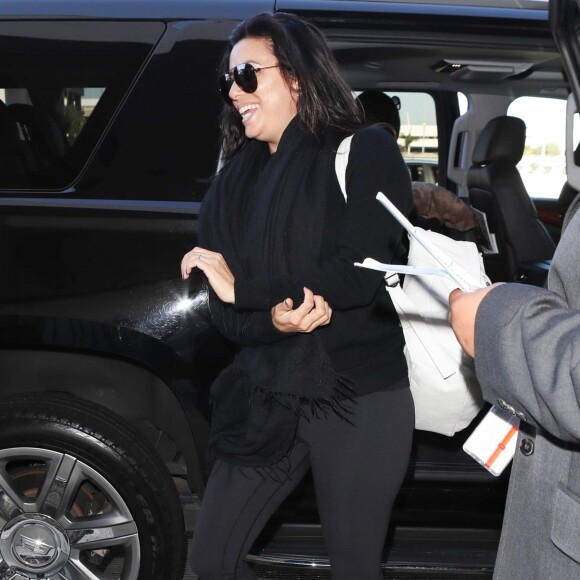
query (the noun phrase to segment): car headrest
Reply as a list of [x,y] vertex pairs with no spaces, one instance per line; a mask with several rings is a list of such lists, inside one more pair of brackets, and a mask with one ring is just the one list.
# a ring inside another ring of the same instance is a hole
[[499,116],[490,120],[484,128],[478,138],[474,148],[472,162],[477,165],[485,165],[494,161],[505,161],[511,163],[515,166],[521,159],[524,151],[526,127],[524,121],[518,117],[506,116]]

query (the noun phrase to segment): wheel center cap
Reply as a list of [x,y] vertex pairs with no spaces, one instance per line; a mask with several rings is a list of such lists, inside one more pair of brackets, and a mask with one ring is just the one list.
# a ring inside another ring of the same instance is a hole
[[38,514],[23,514],[13,519],[5,526],[0,535],[0,552],[7,565],[30,578],[41,578],[55,574],[62,569],[68,560],[70,553],[70,546],[68,538],[63,528],[53,519],[45,515]]

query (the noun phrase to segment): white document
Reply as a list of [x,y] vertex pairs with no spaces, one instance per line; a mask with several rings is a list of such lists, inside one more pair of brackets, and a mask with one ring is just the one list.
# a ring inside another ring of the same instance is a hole
[[493,406],[463,445],[463,450],[488,470],[494,476],[500,475],[513,457],[515,452],[519,427],[519,419],[508,411]]
[[[476,280],[449,256],[436,246],[424,235],[424,231],[419,228],[415,228],[409,221],[382,192],[378,192],[376,198],[393,216],[416,241],[431,255],[441,268],[434,271],[430,271],[429,274],[435,274],[449,277],[465,292],[481,288],[483,284]],[[371,265],[366,258],[363,263],[355,263],[356,266],[369,268],[384,271],[388,271],[420,275],[425,273],[418,270],[416,268],[404,270],[395,265],[385,265],[375,261]]]
[[485,254],[495,254],[499,253],[495,234],[490,232],[487,220],[486,214],[470,205],[470,207],[476,219],[476,226],[479,236],[478,243]]

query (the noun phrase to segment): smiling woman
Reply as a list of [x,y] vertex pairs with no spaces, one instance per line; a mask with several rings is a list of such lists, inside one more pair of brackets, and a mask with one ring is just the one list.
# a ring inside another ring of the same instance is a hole
[[[269,40],[262,38],[246,38],[239,41],[234,47],[230,55],[230,64],[233,68],[233,80],[227,95],[241,116],[247,138],[254,138],[267,143],[271,153],[276,152],[282,133],[297,113],[296,98],[297,84],[295,80],[289,87],[279,68]],[[257,72],[263,72],[258,82]],[[227,72],[221,79],[231,74]]]
[[[390,512],[408,464],[414,418],[403,351],[404,341],[390,298],[382,289],[381,273],[357,270],[353,263],[371,255],[397,262],[402,258],[402,229],[384,213],[376,210],[375,191],[387,189],[398,208],[407,215],[413,206],[409,176],[394,136],[379,127],[363,127],[350,87],[346,85],[320,31],[295,16],[261,14],[242,23],[233,31],[219,84],[225,101],[222,129],[226,163],[207,194],[200,217],[199,242],[181,261],[184,279],[197,267],[207,279],[212,320],[219,331],[241,348],[230,366],[224,370],[212,386],[213,412],[209,449],[213,464],[198,519],[191,555],[192,568],[205,580],[227,577],[249,580],[256,577],[244,557],[272,513],[311,467],[334,579],[378,579]],[[334,169],[339,143],[354,132],[347,175],[349,202],[345,204]]]

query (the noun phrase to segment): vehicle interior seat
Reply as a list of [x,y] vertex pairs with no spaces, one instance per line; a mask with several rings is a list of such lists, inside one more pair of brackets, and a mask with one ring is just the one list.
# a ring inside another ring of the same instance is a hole
[[22,146],[22,140],[19,133],[18,126],[10,114],[8,106],[2,101],[0,101],[0,173],[3,183],[16,187],[25,187],[27,184],[27,169],[24,152]]
[[[558,206],[562,213],[565,213],[578,193],[578,190],[574,189],[566,180],[560,192],[558,200]],[[580,145],[575,148],[574,154],[574,164],[580,167]]]
[[63,159],[66,153],[68,145],[65,134],[57,121],[50,113],[28,104],[16,103],[8,105],[8,112],[17,125],[28,170],[31,176],[44,170]]
[[535,206],[527,191],[516,166],[524,153],[526,126],[522,119],[511,116],[499,116],[490,120],[479,135],[474,148],[471,166],[467,175],[468,194],[471,205],[486,214],[490,232],[495,234],[499,252],[495,254],[483,254],[486,271],[493,282],[500,281],[516,281],[539,285],[544,283],[555,248],[555,243],[545,227],[539,219]]

